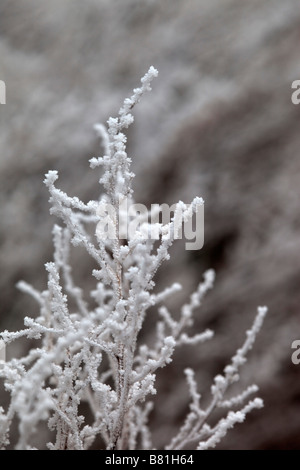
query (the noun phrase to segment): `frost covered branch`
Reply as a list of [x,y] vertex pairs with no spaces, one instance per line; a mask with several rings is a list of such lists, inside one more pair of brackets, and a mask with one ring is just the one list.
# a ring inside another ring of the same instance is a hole
[[241,406],[249,396],[259,390],[256,385],[249,386],[244,392],[228,400],[224,400],[224,396],[230,386],[239,380],[239,369],[246,361],[246,356],[252,347],[257,334],[261,328],[265,316],[267,312],[267,307],[259,307],[257,316],[251,329],[246,333],[247,337],[242,347],[236,353],[231,360],[231,364],[225,367],[223,375],[217,375],[211,388],[211,401],[205,409],[202,409],[200,403],[200,395],[197,390],[197,385],[194,378],[194,372],[190,369],[185,370],[191,398],[190,411],[186,418],[185,422],[178,434],[172,441],[167,449],[178,449],[182,448],[191,442],[197,442],[199,451],[217,446],[216,445],[236,423],[244,421],[246,414],[256,408],[261,408],[263,404],[262,400],[258,398],[250,401],[237,412],[229,411],[226,417],[219,420],[217,424],[213,427],[209,426],[207,422],[210,416],[216,407],[225,408],[233,408],[236,406]]
[[[0,445],[3,450],[11,444],[11,424],[16,416],[18,423],[18,440],[14,444],[16,449],[31,449],[40,423],[44,420],[56,438],[46,444],[49,449],[88,449],[98,437],[106,449],[153,449],[148,417],[153,405],[147,398],[156,393],[155,383],[157,370],[171,363],[175,348],[185,344],[196,347],[213,336],[213,332],[209,330],[189,336],[187,331],[193,324],[193,312],[199,307],[206,292],[213,287],[214,273],[211,269],[204,274],[204,280],[182,308],[179,319],[175,319],[162,302],[182,288],[176,283],[161,292],[153,293],[154,277],[162,262],[169,259],[169,250],[182,224],[195,213],[204,200],[197,198],[188,206],[180,202],[176,205],[173,218],[166,224],[149,223],[146,218],[133,233],[120,237],[121,221],[115,214],[121,214],[125,199],[133,206],[131,161],[126,152],[126,137],[124,132],[134,121],[131,111],[145,93],[151,90],[151,82],[159,73],[151,66],[131,98],[125,99],[117,118],[109,118],[107,128],[99,124],[95,127],[102,139],[105,156],[89,160],[92,169],[103,168],[100,182],[104,189],[99,199],[84,203],[76,197],[71,197],[56,187],[57,171],[48,171],[44,181],[50,193],[51,213],[61,219],[63,227],[55,225],[53,231],[54,259],[45,265],[48,276],[47,288],[40,293],[22,280],[17,287],[37,300],[41,313],[35,318],[25,317],[23,330],[16,332],[2,331],[0,345],[0,376],[4,379],[5,389],[12,395],[8,409],[0,408]],[[208,408],[202,409],[193,370],[187,369],[186,376],[191,398],[190,410],[184,424],[169,445],[168,449],[179,449],[193,442],[200,450],[215,446],[234,424],[243,421],[247,413],[262,406],[262,401],[257,398],[244,405],[250,394],[257,392],[257,386],[249,387],[237,397],[226,399],[225,394],[230,385],[238,380],[238,374],[261,326],[266,309],[259,307],[259,312],[244,344],[221,375],[217,376],[211,389],[212,398]],[[92,273],[97,282],[95,289],[87,293],[75,284],[70,263],[70,245],[83,247],[96,265]],[[159,315],[155,344],[140,344],[139,337],[149,307],[156,307]],[[23,337],[37,341],[36,345],[23,357],[5,362],[5,345]],[[238,406],[239,411],[230,411],[213,426],[207,423],[215,408],[232,408]],[[112,238],[105,237],[98,224],[105,219],[112,230]],[[80,411],[84,402],[91,412],[92,420],[88,423]],[[158,248],[155,237],[144,237],[144,233],[159,234]]]

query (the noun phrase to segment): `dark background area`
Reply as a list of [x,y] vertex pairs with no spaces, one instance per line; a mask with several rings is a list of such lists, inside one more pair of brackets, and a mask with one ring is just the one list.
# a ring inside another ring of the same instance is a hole
[[[24,315],[36,315],[37,307],[15,288],[16,281],[23,279],[42,289],[47,285],[43,264],[52,258],[51,231],[55,219],[49,215],[48,194],[42,182],[47,169],[58,169],[60,174],[59,187],[87,201],[99,195],[98,173],[89,169],[88,159],[99,154],[99,143],[92,126],[116,114],[123,99],[128,96],[151,65],[159,69],[159,76],[153,85],[153,92],[144,98],[135,111],[135,123],[128,133],[128,150],[133,159],[135,198],[139,203],[173,203],[181,199],[187,203],[196,195],[205,198],[205,245],[199,252],[186,251],[180,241],[172,247],[172,259],[157,276],[157,283],[162,287],[178,280],[185,288],[168,303],[176,315],[177,308],[197,286],[205,269],[214,268],[217,275],[215,287],[196,314],[195,331],[209,327],[215,330],[215,339],[196,349],[186,348],[176,354],[176,360],[159,374],[159,392],[150,425],[155,431],[154,441],[158,449],[169,440],[187,412],[188,397],[183,372],[184,366],[194,367],[204,400],[214,375],[220,372],[240,344],[255,315],[257,305],[269,305],[268,317],[242,376],[242,383],[258,383],[265,406],[228,434],[218,447],[229,449],[300,449],[300,367],[291,363],[291,342],[300,338],[300,248],[300,157],[300,108],[291,103],[291,82],[300,78],[299,40],[300,15],[299,0],[251,0],[244,2],[237,0],[114,0],[53,0],[0,0],[0,79],[7,83],[7,105],[0,105],[0,286],[1,292],[0,329],[20,328]],[[75,259],[78,280],[89,291],[90,265],[81,251]],[[8,355],[20,354],[20,346],[16,345]]]

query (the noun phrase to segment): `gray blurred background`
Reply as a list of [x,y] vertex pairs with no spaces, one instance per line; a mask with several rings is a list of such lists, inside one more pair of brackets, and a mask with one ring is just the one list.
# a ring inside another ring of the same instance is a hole
[[[152,64],[159,69],[159,78],[154,82],[152,94],[146,96],[134,112],[136,119],[128,134],[128,150],[133,159],[135,198],[139,203],[173,203],[180,199],[187,203],[197,194],[205,199],[205,244],[201,251],[186,251],[179,241],[172,249],[173,258],[156,277],[160,288],[179,280],[185,289],[168,303],[176,314],[179,305],[197,286],[205,269],[214,268],[217,274],[216,285],[196,314],[195,332],[209,327],[215,330],[215,338],[196,350],[187,347],[176,355],[176,361],[160,373],[156,409],[151,416],[155,446],[160,449],[171,438],[187,411],[188,396],[183,378],[183,368],[190,365],[196,370],[200,390],[206,399],[212,377],[220,372],[240,344],[255,315],[257,305],[269,305],[269,315],[243,374],[244,383],[257,382],[266,406],[228,434],[219,447],[224,449],[300,449],[300,367],[291,363],[291,342],[300,338],[300,157],[299,108],[291,103],[291,82],[300,78],[299,40],[300,15],[299,0],[162,0],[42,0],[0,0],[0,77],[7,85],[7,105],[0,105],[0,238],[1,294],[0,329],[21,327],[24,315],[36,315],[37,305],[16,290],[15,283],[22,278],[39,288],[45,288],[46,280],[43,264],[52,258],[51,229],[55,220],[49,213],[48,195],[42,181],[47,169],[58,169],[60,173],[59,187],[87,201],[99,196],[98,173],[89,169],[88,159],[99,155],[101,150],[92,126],[116,114],[121,103]],[[91,266],[82,252],[76,256],[78,281],[88,289]]]

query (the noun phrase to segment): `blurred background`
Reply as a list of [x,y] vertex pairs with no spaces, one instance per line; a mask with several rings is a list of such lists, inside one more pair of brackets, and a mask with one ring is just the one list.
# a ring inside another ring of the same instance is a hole
[[[187,365],[194,368],[205,402],[213,375],[220,373],[244,338],[259,305],[269,305],[268,317],[242,376],[242,383],[257,383],[266,408],[252,413],[245,423],[236,427],[219,445],[219,449],[300,449],[300,367],[291,363],[291,341],[300,338],[300,157],[300,108],[291,103],[291,82],[300,78],[299,40],[300,15],[299,0],[248,0],[114,0],[51,0],[0,0],[0,77],[7,85],[6,105],[0,105],[0,288],[1,292],[0,329],[21,328],[24,315],[37,315],[37,306],[15,288],[16,281],[24,279],[42,290],[47,282],[43,264],[52,259],[51,229],[55,220],[49,213],[48,194],[42,182],[47,169],[58,169],[60,174],[59,187],[85,201],[99,196],[98,173],[89,169],[88,159],[102,153],[92,125],[115,116],[123,99],[129,95],[151,64],[159,69],[159,76],[153,84],[153,92],[145,97],[135,111],[135,122],[128,134],[128,151],[133,160],[135,198],[138,203],[173,203],[181,199],[187,203],[196,195],[205,198],[205,244],[201,251],[185,251],[183,243],[177,242],[172,249],[172,259],[155,278],[160,288],[179,280],[184,289],[168,303],[176,315],[177,309],[201,281],[204,269],[215,268],[217,276],[215,286],[196,313],[195,332],[209,327],[215,330],[215,339],[196,349],[187,347],[176,354],[175,361],[159,374],[158,397],[151,418],[155,446],[160,449],[174,434],[187,411],[188,399],[183,370]],[[77,280],[89,290],[90,266],[83,252],[77,258]],[[10,355],[21,353],[16,348]]]

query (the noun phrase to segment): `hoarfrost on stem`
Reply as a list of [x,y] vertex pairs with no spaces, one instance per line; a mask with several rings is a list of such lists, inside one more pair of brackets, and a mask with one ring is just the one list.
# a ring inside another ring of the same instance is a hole
[[[18,436],[15,449],[32,449],[35,434],[41,421],[47,422],[50,430],[54,431],[55,439],[47,444],[48,449],[88,449],[99,435],[106,449],[153,449],[148,420],[153,404],[148,398],[156,393],[155,382],[157,370],[171,362],[175,348],[183,344],[195,346],[211,338],[214,332],[207,330],[190,337],[185,330],[193,325],[193,311],[199,307],[206,292],[213,287],[215,274],[211,269],[204,274],[204,280],[182,308],[180,318],[176,320],[162,303],[182,287],[177,283],[160,292],[152,293],[155,275],[162,262],[169,258],[169,249],[175,238],[178,227],[174,227],[174,218],[165,226],[146,224],[145,230],[152,234],[158,230],[160,235],[158,249],[152,239],[139,236],[121,242],[117,237],[103,239],[96,230],[100,217],[99,206],[110,203],[117,214],[125,197],[133,199],[131,161],[126,152],[126,137],[124,132],[134,121],[131,111],[145,93],[151,90],[151,82],[159,73],[151,66],[130,98],[125,99],[117,117],[108,119],[107,128],[99,123],[95,127],[102,139],[105,152],[104,156],[90,159],[90,168],[104,167],[100,181],[105,191],[99,199],[86,204],[75,197],[71,197],[56,187],[58,171],[48,171],[44,181],[50,193],[51,213],[63,221],[63,227],[55,225],[53,229],[54,259],[45,265],[48,276],[48,287],[41,293],[23,281],[18,283],[19,289],[33,297],[39,305],[40,311],[38,318],[25,317],[23,330],[15,332],[2,331],[0,343],[0,375],[4,380],[5,389],[12,395],[8,409],[0,408],[0,445],[3,450],[10,445],[12,420],[18,418]],[[266,307],[261,307],[243,346],[236,353],[222,375],[217,375],[211,388],[212,399],[207,408],[202,408],[193,370],[189,369],[185,371],[191,399],[190,410],[183,425],[167,448],[180,449],[192,444],[200,449],[214,447],[232,426],[243,421],[247,413],[262,406],[261,399],[248,400],[249,395],[257,391],[257,386],[251,386],[237,396],[229,399],[224,396],[231,384],[238,380],[239,369],[244,363],[265,317]],[[97,265],[91,274],[97,279],[97,286],[90,293],[96,304],[96,308],[90,309],[86,294],[75,284],[70,263],[70,244],[82,246]],[[138,340],[148,308],[157,306],[159,317],[154,345],[139,344]],[[23,357],[5,362],[5,345],[22,337],[37,340],[37,344]],[[238,406],[238,411],[230,411],[213,426],[208,423],[211,414],[215,408],[232,408]],[[186,212],[182,211],[182,201],[177,206],[182,214],[182,222],[196,211],[200,198],[195,198]],[[93,418],[89,425],[79,411],[83,401],[88,404]],[[112,217],[116,235],[119,230],[117,218]],[[91,235],[90,225],[94,226],[95,235]]]

